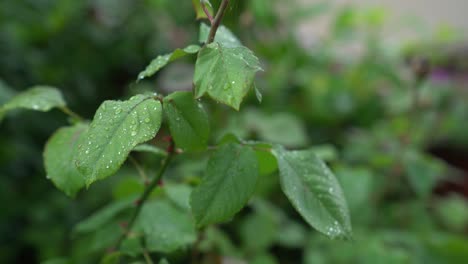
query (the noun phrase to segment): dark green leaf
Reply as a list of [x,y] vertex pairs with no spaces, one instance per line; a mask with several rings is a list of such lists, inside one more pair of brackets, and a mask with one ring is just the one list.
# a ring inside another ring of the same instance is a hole
[[55,88],[46,86],[36,86],[16,95],[9,101],[0,108],[0,121],[4,114],[11,110],[20,108],[45,112],[53,108],[58,107],[64,107],[66,104],[59,90]]
[[231,143],[222,146],[213,154],[208,163],[204,176],[200,185],[192,192],[191,199],[191,207],[198,226],[205,226],[214,223],[222,222],[231,219],[247,202],[254,191],[258,176],[258,168],[257,159],[254,152],[250,147],[246,147],[236,144]]
[[163,55],[160,55],[151,61],[149,65],[146,67],[144,71],[140,72],[138,76],[138,80],[141,80],[145,78],[149,77],[153,75],[169,63],[174,61],[189,54],[193,54],[197,53],[200,49],[200,46],[196,45],[191,45],[183,49],[177,49],[171,53]]
[[126,101],[105,101],[98,109],[88,131],[85,134],[79,143],[78,150],[76,157],[76,165],[81,173],[85,176],[86,184],[89,185],[97,180],[107,177],[115,173],[126,159],[130,151],[137,145],[153,138],[160,128],[162,117],[162,110],[161,103],[150,96],[144,95],[137,95]]
[[142,229],[145,235],[146,243],[146,247],[151,251],[155,251],[164,253],[168,253],[186,247],[195,242],[196,238],[196,233],[190,216],[186,213],[176,208],[166,201],[157,200],[148,202],[143,207],[141,213],[138,219],[138,224]]
[[311,151],[287,151],[282,146],[278,146],[273,149],[273,154],[277,157],[280,176],[280,181],[282,189],[294,207],[309,224],[314,228],[332,238],[340,237],[347,238],[351,236],[351,226],[348,208],[341,188],[336,178],[324,163]]
[[230,106],[238,110],[243,99],[253,84],[256,72],[261,70],[258,59],[250,50],[243,46],[232,48],[227,47],[215,42],[204,46],[200,51],[196,64],[194,76],[195,92],[196,99],[207,93],[215,100]]
[[203,150],[206,148],[209,136],[209,123],[207,115],[201,104],[194,99],[191,92],[175,92],[164,98],[164,111],[168,119],[169,129],[177,147],[187,151],[192,151]]
[[54,135],[50,138],[46,144],[44,152],[44,161],[47,178],[51,180],[57,188],[63,191],[69,196],[74,197],[77,192],[83,187],[85,186],[85,181],[83,175],[79,172],[74,164],[73,159],[77,143],[84,133],[88,128],[88,126],[83,124],[78,124],[74,126],[62,128],[56,131]]
[[118,264],[122,255],[122,252],[117,252],[119,251],[115,252],[114,252],[107,254],[102,258],[100,263],[103,264]]
[[[238,38],[227,28],[225,26],[221,25],[217,30],[215,38],[215,42],[222,44],[222,46],[230,48],[238,47],[242,47],[242,45]],[[205,43],[207,40],[209,35],[210,27],[207,25],[203,23],[200,24],[199,41],[201,43]]]

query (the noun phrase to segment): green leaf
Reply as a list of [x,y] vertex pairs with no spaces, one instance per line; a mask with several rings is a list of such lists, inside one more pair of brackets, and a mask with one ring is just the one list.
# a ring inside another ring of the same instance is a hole
[[161,103],[148,95],[137,95],[126,101],[105,101],[98,109],[88,131],[85,134],[79,143],[78,150],[76,157],[76,165],[78,169],[85,177],[86,184],[89,185],[97,180],[107,177],[115,173],[126,159],[130,151],[137,145],[153,138],[160,128],[162,117],[162,110]]
[[189,211],[190,211],[190,195],[192,191],[192,189],[190,186],[182,184],[165,184],[164,189],[165,192],[169,200],[171,200],[175,205],[184,210]]
[[287,151],[282,146],[277,146],[273,149],[273,153],[277,158],[282,189],[294,207],[309,224],[314,228],[332,238],[349,238],[351,235],[351,226],[348,208],[341,188],[336,178],[328,168],[324,162],[317,158],[315,154],[311,151]]
[[406,172],[406,176],[410,184],[413,189],[419,196],[423,198],[427,198],[431,194],[433,189],[439,180],[443,177],[446,172],[446,168],[445,164],[441,161],[430,156],[422,154],[415,150],[409,150],[404,153],[403,165]]
[[78,233],[87,233],[92,232],[102,227],[108,223],[117,215],[124,210],[130,207],[134,202],[136,198],[131,196],[130,198],[124,199],[114,202],[107,206],[96,212],[86,219],[78,223],[75,228],[74,231]]
[[69,196],[74,197],[77,192],[85,185],[85,181],[83,175],[79,172],[74,164],[73,159],[77,143],[84,133],[88,128],[88,126],[83,124],[77,124],[76,126],[61,128],[55,132],[55,134],[50,138],[46,144],[44,152],[44,161],[47,178],[51,180],[57,188],[63,191]]
[[142,152],[146,152],[154,154],[157,156],[165,157],[167,156],[167,152],[164,150],[160,148],[153,145],[147,144],[141,144],[137,146],[131,151]]
[[195,94],[197,99],[207,93],[215,100],[230,106],[238,110],[243,99],[253,85],[256,72],[261,70],[258,59],[247,47],[240,47],[230,48],[215,42],[204,46],[200,51],[196,64],[194,76]]
[[201,1],[204,1],[207,9],[210,13],[211,14],[214,16],[214,13],[213,8],[211,4],[208,0],[192,0],[192,1],[196,15],[196,19],[203,19],[207,18],[207,16],[204,11],[201,4]]
[[[228,48],[242,47],[243,46],[238,38],[226,27],[222,25],[218,27],[215,37],[214,41],[219,43]],[[205,43],[207,40],[209,35],[210,27],[207,25],[203,23],[200,24],[199,41],[201,43]]]
[[138,225],[142,228],[146,241],[146,247],[151,251],[155,251],[165,253],[169,253],[182,248],[186,247],[195,242],[196,238],[196,233],[190,215],[176,208],[166,201],[157,200],[148,202],[143,206],[141,213],[138,219]]
[[138,76],[138,81],[151,76],[167,65],[167,64],[185,56],[190,54],[194,54],[198,52],[200,50],[200,46],[196,45],[190,45],[183,49],[177,49],[171,53],[163,55],[160,55],[151,61],[149,65],[145,68],[145,70],[139,73]]
[[[169,264],[169,262],[164,258],[160,260],[159,263],[160,264]],[[197,0],[193,0],[195,1]]]
[[187,151],[192,151],[203,150],[206,148],[209,137],[209,123],[207,115],[201,104],[194,99],[191,92],[175,92],[164,98],[164,111],[168,119],[169,129],[177,147]]
[[300,120],[297,116],[287,113],[277,113],[268,115],[265,113],[253,109],[249,109],[245,113],[244,117],[245,119],[246,127],[257,134],[259,138],[268,142],[272,142],[288,146],[295,147],[305,146],[308,142],[308,138],[305,127],[302,120]]
[[101,260],[100,264],[118,264],[122,256],[122,252],[116,251],[118,252],[112,252],[105,255]]
[[254,191],[258,176],[258,168],[257,159],[254,151],[249,147],[243,147],[237,144],[230,143],[222,146],[213,154],[209,161],[203,178],[200,185],[196,187],[192,193],[190,202],[196,222],[199,227],[205,226],[214,223],[222,222],[231,219],[247,202]]
[[36,86],[18,94],[0,108],[0,121],[5,113],[11,110],[23,108],[22,109],[36,110],[37,111],[46,112],[53,108],[58,107],[64,107],[66,104],[59,90],[55,88],[46,86]]

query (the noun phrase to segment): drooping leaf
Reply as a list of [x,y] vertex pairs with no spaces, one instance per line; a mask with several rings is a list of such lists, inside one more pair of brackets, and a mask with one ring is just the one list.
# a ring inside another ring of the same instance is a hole
[[192,193],[190,202],[194,216],[198,226],[204,226],[214,223],[226,221],[232,218],[247,202],[254,191],[258,176],[258,168],[257,159],[254,151],[249,147],[244,147],[237,144],[230,143],[221,146],[212,156],[209,161],[203,178],[200,185],[196,187]]
[[195,93],[195,97],[199,98],[207,93],[215,100],[230,106],[238,110],[243,99],[252,86],[254,81],[255,75],[257,71],[261,70],[258,59],[248,48],[242,46],[232,48],[223,46],[222,44],[215,42],[207,45],[200,50],[195,69],[194,77]]
[[201,104],[194,99],[191,92],[175,92],[164,98],[164,111],[168,119],[169,129],[177,147],[187,151],[193,151],[202,150],[206,148],[209,136],[209,123],[207,115]]
[[26,109],[39,111],[44,112],[48,111],[53,108],[58,107],[64,107],[66,104],[59,90],[55,88],[46,86],[36,86],[18,94],[5,104],[0,107],[0,120],[8,111],[16,109]]
[[162,110],[161,103],[149,95],[137,95],[126,101],[105,101],[98,109],[91,124],[89,129],[85,134],[79,144],[75,162],[78,169],[84,176],[87,186],[95,181],[109,176],[115,173],[126,159],[130,151],[137,145],[153,138],[160,128],[162,117]]
[[177,49],[175,50],[171,53],[163,55],[160,55],[151,61],[149,65],[143,71],[138,74],[138,80],[141,80],[145,78],[150,77],[153,75],[169,63],[174,61],[187,55],[196,53],[200,50],[200,46],[196,45],[190,45],[183,49]]
[[342,191],[338,181],[323,161],[317,158],[312,151],[287,151],[282,146],[277,146],[272,150],[278,161],[281,187],[283,191],[299,214],[314,228],[332,238],[347,238],[351,236],[351,226],[348,208]]
[[208,0],[192,0],[192,1],[196,15],[196,19],[203,19],[207,18],[207,16],[204,11],[201,4],[201,1],[204,1],[207,9],[214,17],[213,8],[211,4]]
[[[242,47],[242,45],[239,39],[226,27],[222,25],[218,27],[215,37],[214,41],[219,43],[225,47],[229,48]],[[199,42],[204,44],[207,40],[209,35],[210,27],[207,25],[203,23],[200,24],[199,38]]]
[[131,151],[142,152],[146,152],[154,154],[158,156],[162,156],[163,157],[167,156],[167,152],[164,150],[153,145],[147,144],[141,144],[137,146]]
[[77,124],[76,126],[61,128],[55,132],[55,134],[50,138],[46,144],[44,152],[44,161],[47,178],[51,180],[57,188],[63,191],[69,196],[74,197],[77,192],[83,187],[85,186],[85,181],[83,175],[79,172],[74,164],[73,158],[76,151],[77,143],[84,133],[88,128],[88,126],[83,124]]
[[107,206],[96,212],[86,219],[78,223],[75,228],[74,231],[78,233],[85,233],[92,232],[102,227],[108,223],[113,220],[113,218],[124,210],[130,207],[134,202],[136,198],[134,197],[131,197],[114,202]]
[[189,214],[181,210],[176,208],[167,201],[155,200],[146,203],[143,207],[140,215],[138,218],[138,224],[145,235],[146,247],[151,251],[155,251],[163,253],[169,253],[176,250],[185,248],[196,241],[196,232]]

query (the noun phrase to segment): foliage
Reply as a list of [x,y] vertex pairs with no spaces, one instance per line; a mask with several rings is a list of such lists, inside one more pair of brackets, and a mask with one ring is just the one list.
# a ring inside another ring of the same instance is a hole
[[[467,116],[466,95],[451,81],[434,80],[405,65],[402,54],[389,49],[381,39],[380,28],[385,18],[381,10],[363,11],[348,7],[336,11],[325,2],[306,8],[293,4],[283,8],[279,17],[275,2],[265,0],[231,1],[221,25],[216,29],[214,12],[223,8],[219,1],[67,1],[32,3],[9,1],[0,4],[0,41],[6,63],[0,65],[0,112],[4,117],[0,126],[0,199],[16,203],[0,213],[0,237],[8,243],[0,246],[0,262],[37,263],[143,263],[376,263],[459,263],[466,259],[467,200],[459,195],[439,196],[435,191],[442,182],[456,182],[458,173],[448,164],[426,151],[439,142],[448,142],[466,149],[468,138],[462,125]],[[306,49],[288,29],[302,20],[333,12],[334,18],[328,37]],[[341,47],[357,43],[363,47],[363,54],[355,55]],[[47,83],[52,86],[40,86],[17,93],[18,87],[29,87],[36,83]],[[19,108],[47,112],[42,114],[14,111]],[[213,27],[216,33],[213,43],[207,43]],[[67,124],[56,108],[69,116]],[[89,121],[69,109],[90,117],[95,116]],[[17,14],[24,14],[25,20],[14,19]],[[68,196],[54,191],[52,184]],[[193,17],[206,21],[194,24]]]

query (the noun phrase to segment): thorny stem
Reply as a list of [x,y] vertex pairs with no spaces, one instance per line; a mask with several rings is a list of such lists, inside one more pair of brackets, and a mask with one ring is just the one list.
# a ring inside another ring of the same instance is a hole
[[[132,228],[135,223],[138,216],[143,206],[149,197],[152,192],[158,185],[162,177],[168,166],[171,161],[175,151],[169,151],[167,156],[164,160],[160,169],[157,174],[152,180],[146,188],[141,197],[137,200],[137,204],[134,212],[127,226],[127,230],[121,235],[117,241],[115,249],[119,249],[120,245]],[[173,141],[171,141],[171,145],[170,149],[173,149]]]
[[229,0],[223,0],[212,23],[207,42],[208,45],[214,41],[217,30],[221,23],[222,19],[229,4]]

